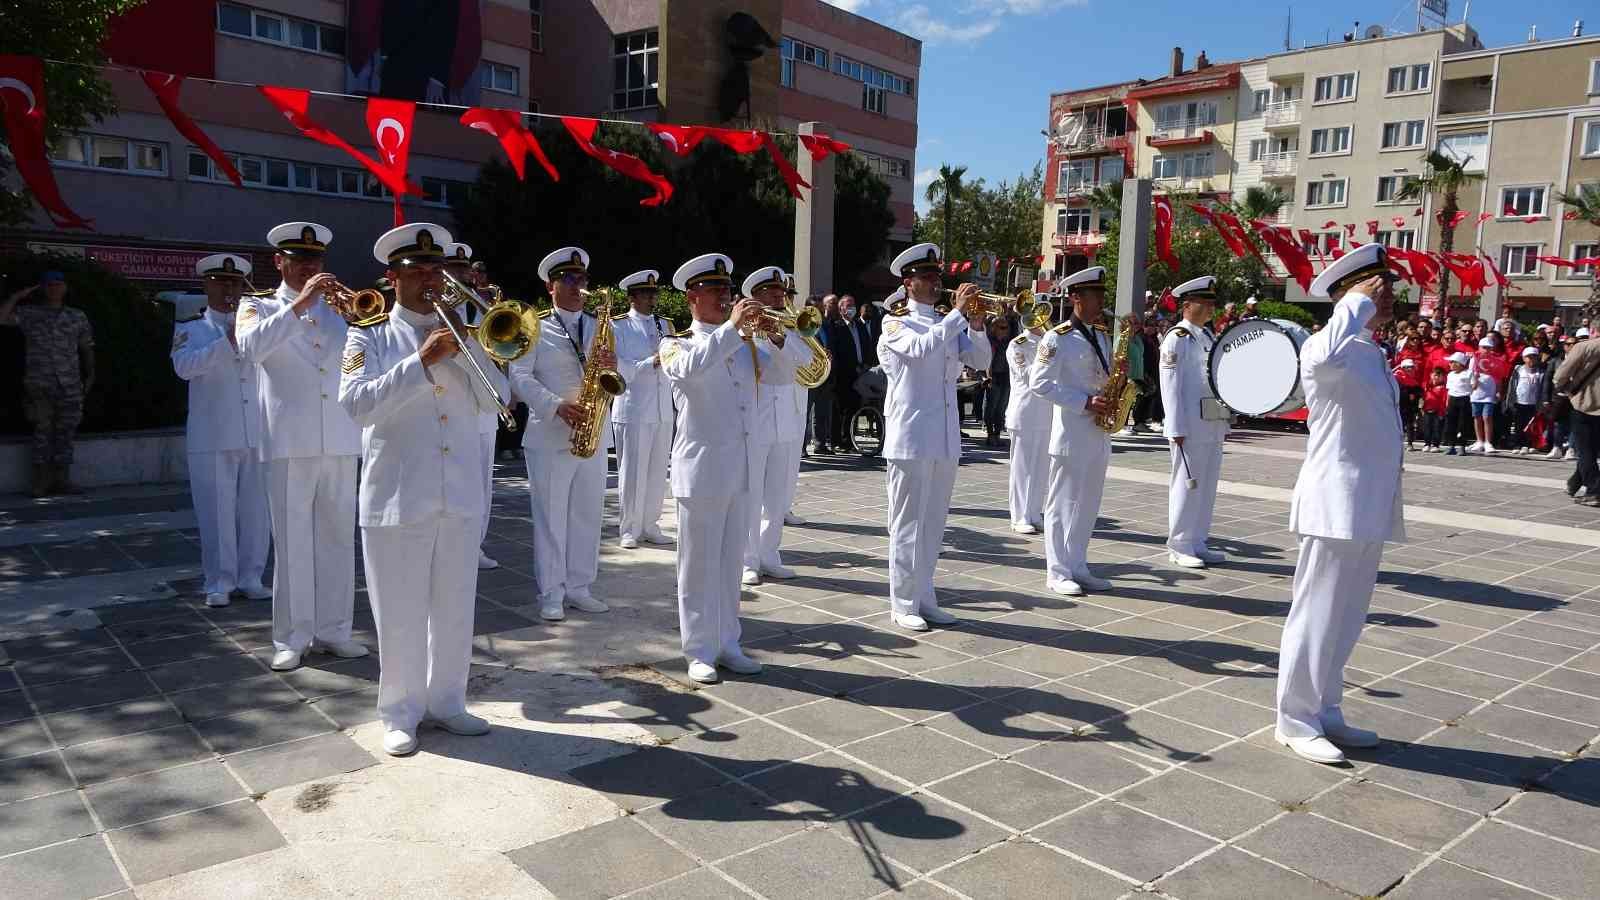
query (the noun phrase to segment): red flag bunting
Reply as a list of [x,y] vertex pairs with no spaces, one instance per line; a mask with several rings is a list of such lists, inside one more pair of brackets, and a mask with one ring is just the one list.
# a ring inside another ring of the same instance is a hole
[[90,222],[70,209],[61,196],[47,157],[45,138],[46,104],[42,60],[31,56],[0,55],[0,99],[9,146],[19,174],[37,202],[48,212],[58,227],[92,229]]
[[1419,206],[1412,214],[1412,217],[1419,217],[1423,215],[1424,211],[1423,207]]
[[1156,252],[1158,257],[1175,276],[1180,270],[1180,262],[1172,248],[1173,211],[1170,198],[1164,195],[1153,197],[1153,207],[1155,223]]
[[970,271],[973,267],[974,263],[971,259],[963,261],[959,271],[963,273]]
[[1366,223],[1366,228],[1368,236],[1374,236],[1377,234],[1379,227],[1379,220],[1368,220]]
[[1579,217],[1577,212],[1574,210],[1568,210],[1563,213],[1563,221],[1571,221],[1575,220]]
[[1324,229],[1328,229],[1332,228],[1337,227],[1338,223],[1334,220],[1327,220],[1321,227]]
[[814,161],[820,161],[830,154],[842,154],[851,150],[852,146],[825,135],[812,135],[800,134],[799,139],[800,143],[810,152]]
[[1210,209],[1198,204],[1190,204],[1190,208],[1213,227],[1224,241],[1231,253],[1236,257],[1243,257],[1248,251],[1231,229],[1217,219]]
[[1400,216],[1396,216],[1392,218],[1393,225],[1396,229],[1403,228],[1407,221],[1406,217]]
[[563,116],[561,121],[574,140],[585,153],[625,176],[650,185],[654,190],[654,194],[640,201],[641,206],[658,206],[670,200],[673,190],[671,183],[664,177],[652,172],[642,160],[635,156],[614,150],[598,147],[592,142],[599,123],[597,119]]
[[1481,224],[1494,218],[1494,214],[1485,212],[1480,214],[1478,217],[1478,224]]
[[766,149],[769,156],[783,178],[792,196],[798,200],[802,200],[801,187],[809,189],[811,185],[805,181],[798,171],[787,159],[769,133],[756,131],[762,144]]
[[1353,237],[1356,227],[1355,223],[1346,223],[1344,226],[1348,236]]
[[1576,261],[1553,256],[1538,255],[1535,258],[1541,261],[1557,267],[1575,267],[1580,264]]
[[525,180],[527,155],[531,152],[553,181],[559,181],[560,177],[532,132],[522,124],[521,116],[517,111],[509,109],[476,107],[468,110],[461,116],[460,123],[470,128],[485,132],[497,138],[519,180]]
[[706,129],[698,126],[650,123],[645,126],[678,157],[685,157],[698,145],[705,135]]
[[178,98],[184,80],[183,76],[159,72],[143,71],[141,76],[172,124],[184,137],[197,146],[209,157],[218,170],[224,174],[236,186],[242,186],[242,177],[222,149],[179,106]]
[[1303,290],[1309,290],[1314,274],[1313,268],[1302,247],[1284,235],[1289,229],[1281,230],[1261,220],[1252,220],[1251,225],[1261,238],[1284,263],[1289,273],[1301,286]]
[[[1438,255],[1437,260],[1456,277],[1464,294],[1480,294],[1483,286],[1481,279],[1483,272],[1482,263],[1477,261],[1475,257],[1469,257],[1465,260],[1458,259],[1460,254]],[[1473,262],[1479,263],[1474,267]]]
[[1401,278],[1409,282],[1417,283],[1417,278],[1413,274],[1402,262],[1399,256],[1392,254],[1385,254],[1384,260],[1387,267]]
[[[366,122],[379,153],[379,162],[388,170],[394,181],[405,182],[409,156],[409,148],[416,104],[412,101],[369,96],[366,108]],[[396,193],[393,200],[394,226],[404,225],[401,193]]]
[[321,143],[341,150],[359,162],[394,194],[422,194],[422,188],[405,180],[403,175],[397,179],[390,167],[366,155],[308,116],[310,92],[306,90],[262,85],[257,89],[298,129],[306,136]]
[[1486,255],[1479,253],[1482,259],[1490,272],[1493,276],[1497,285],[1502,288],[1506,288],[1510,285],[1510,281],[1501,271],[1493,260]]
[[792,196],[802,199],[800,188],[810,186],[783,154],[769,134],[761,131],[724,129],[701,126],[650,123],[646,127],[651,131],[678,156],[685,157],[706,138],[714,139],[736,153],[743,155],[765,149],[782,176]]
[[1249,232],[1235,215],[1222,210],[1216,210],[1214,214],[1216,218],[1224,227],[1232,229],[1235,233],[1239,242],[1261,263],[1264,268],[1270,269],[1270,265],[1249,236]]

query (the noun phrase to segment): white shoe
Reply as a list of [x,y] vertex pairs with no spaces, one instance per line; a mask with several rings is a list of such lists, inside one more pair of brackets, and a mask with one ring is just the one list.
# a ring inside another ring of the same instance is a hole
[[1092,591],[1106,591],[1112,589],[1112,582],[1093,575],[1087,572],[1074,573],[1073,579],[1083,588]]
[[717,661],[719,665],[737,674],[744,675],[752,675],[759,674],[763,669],[763,665],[748,657],[740,650],[735,650],[731,652],[724,652]]
[[667,536],[658,529],[646,529],[642,537],[644,542],[657,545],[669,545],[673,543],[672,539]]
[[1555,460],[1560,459],[1562,455],[1562,449],[1558,446],[1554,446],[1545,456],[1546,459],[1551,460]]
[[453,734],[465,736],[475,736],[487,734],[491,731],[488,721],[469,713],[464,712],[459,714],[445,718],[431,720],[434,726]]
[[499,568],[499,562],[480,551],[477,566],[479,570],[492,570]]
[[911,631],[924,632],[930,630],[927,622],[922,616],[914,614],[897,614],[891,613],[891,619],[894,624]]
[[801,526],[807,524],[808,520],[792,511],[788,511],[784,517],[784,524],[790,526]]
[[1168,557],[1170,563],[1184,568],[1195,569],[1202,569],[1206,567],[1206,561],[1198,557],[1182,553],[1169,549]]
[[560,598],[553,597],[540,600],[540,618],[546,621],[557,622],[565,620],[564,604]]
[[1117,433],[1118,436],[1135,436],[1137,433],[1136,429],[1131,425],[1125,427],[1118,432]]
[[760,569],[760,574],[766,575],[779,580],[788,580],[796,578],[797,574],[791,569],[780,564],[781,565],[762,565]]
[[957,617],[935,606],[933,607],[925,607],[919,610],[919,615],[930,625],[946,626],[953,625],[960,621]]
[[619,540],[619,546],[623,549],[636,549],[639,543],[637,539],[630,535],[624,535]]
[[749,568],[745,568],[742,573],[741,580],[741,584],[747,586],[755,586],[761,584],[759,572],[755,569]]
[[271,599],[273,595],[271,590],[259,584],[242,586],[239,590],[248,600],[264,600]]
[[1345,754],[1322,736],[1317,736],[1302,738],[1289,738],[1276,730],[1273,738],[1302,758],[1322,764],[1336,765],[1345,762]]
[[385,752],[392,756],[406,756],[416,751],[418,744],[415,732],[401,729],[387,730],[384,736],[383,745]]
[[278,651],[273,656],[270,667],[274,671],[288,671],[298,668],[301,663],[301,652],[287,649]]
[[215,608],[227,607],[231,602],[229,594],[225,592],[215,592],[206,594],[205,603],[206,607]]
[[1324,737],[1330,742],[1339,746],[1353,748],[1370,748],[1378,746],[1381,742],[1380,736],[1374,731],[1352,727],[1346,724],[1341,723],[1331,726],[1324,724]]
[[1566,451],[1564,457],[1564,461],[1575,461],[1577,458],[1574,450],[1569,447]]
[[1220,564],[1226,562],[1227,558],[1224,552],[1215,550],[1208,548],[1204,548],[1199,553],[1199,557],[1209,565],[1216,564]]
[[1014,523],[1011,527],[1014,532],[1026,535],[1033,535],[1039,533],[1039,529],[1030,523]]
[[1085,592],[1083,587],[1075,581],[1070,579],[1062,579],[1058,580],[1047,580],[1047,588],[1055,593],[1070,596],[1083,596]]
[[313,646],[318,651],[345,659],[352,659],[366,657],[370,652],[366,646],[358,642],[352,641],[330,642],[316,641]]
[[1482,452],[1487,455],[1497,454],[1503,452],[1491,444],[1485,443],[1482,448]]
[[690,660],[687,671],[688,677],[695,682],[703,684],[715,684],[720,680],[715,666],[706,663],[698,660]]
[[578,596],[567,596],[564,601],[566,606],[588,613],[604,613],[610,610],[609,605],[591,595],[585,594]]

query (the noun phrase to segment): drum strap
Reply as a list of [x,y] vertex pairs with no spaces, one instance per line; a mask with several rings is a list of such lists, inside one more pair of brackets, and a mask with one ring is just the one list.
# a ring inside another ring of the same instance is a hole
[[1092,348],[1104,371],[1109,375],[1109,365],[1104,353],[1100,346],[1097,338],[1091,329],[1080,320],[1074,320],[1074,326],[1083,336]]

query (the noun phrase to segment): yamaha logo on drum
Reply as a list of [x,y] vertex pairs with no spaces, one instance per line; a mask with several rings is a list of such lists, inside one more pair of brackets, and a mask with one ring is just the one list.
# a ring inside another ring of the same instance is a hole
[[1223,345],[1222,352],[1226,354],[1238,348],[1242,347],[1267,335],[1269,332],[1261,330],[1254,330],[1242,334],[1235,339]]

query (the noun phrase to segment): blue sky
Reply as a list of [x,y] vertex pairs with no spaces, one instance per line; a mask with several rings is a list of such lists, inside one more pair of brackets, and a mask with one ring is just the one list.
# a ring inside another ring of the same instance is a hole
[[[968,178],[984,177],[992,184],[1030,169],[1042,156],[1049,93],[1165,73],[1173,45],[1183,46],[1188,66],[1201,49],[1214,61],[1235,60],[1282,50],[1289,4],[1244,0],[1199,3],[1176,0],[827,0],[924,40],[919,92],[919,143],[916,162],[919,209],[923,185],[942,162],[969,166]],[[1523,42],[1534,24],[1541,39],[1569,36],[1575,19],[1586,18],[1585,34],[1600,31],[1600,7],[1590,0],[1476,0],[1468,16],[1487,47]],[[1414,2],[1403,0],[1347,0],[1341,3],[1298,3],[1293,5],[1293,44],[1323,42],[1330,33],[1335,41],[1357,21],[1405,31],[1415,28]],[[1450,0],[1451,22],[1460,21],[1463,0]]]

